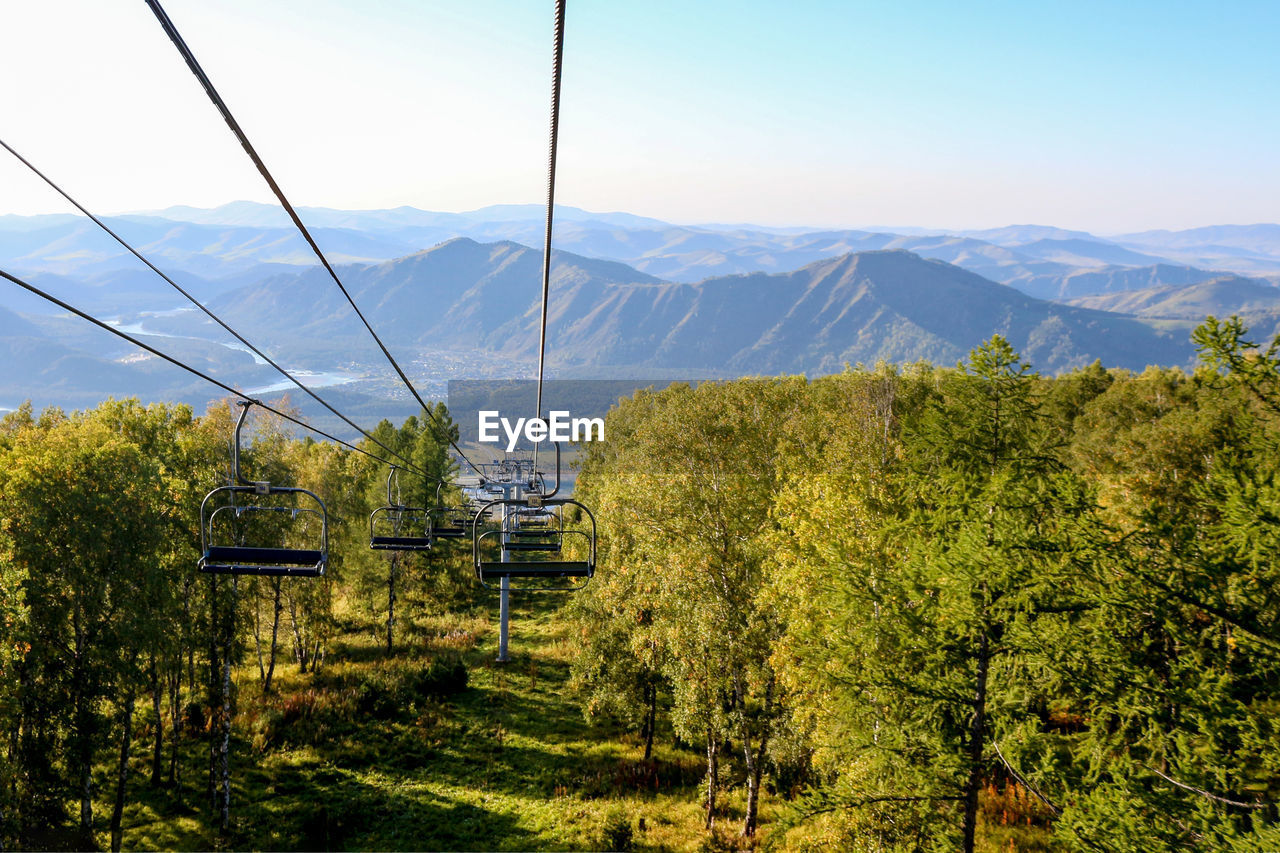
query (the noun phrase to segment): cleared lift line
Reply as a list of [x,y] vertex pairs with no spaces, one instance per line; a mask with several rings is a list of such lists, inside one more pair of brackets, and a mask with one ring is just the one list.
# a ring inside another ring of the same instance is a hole
[[[540,481],[537,465],[539,444],[535,443],[527,482],[523,481],[521,464],[517,463],[515,476],[494,485],[501,490],[502,497],[479,507],[472,521],[473,562],[477,578],[487,587],[486,580],[499,580],[500,618],[498,662],[509,662],[508,648],[511,582],[512,577],[537,579],[541,585],[530,589],[573,591],[583,588],[595,572],[597,534],[594,516],[586,506],[568,498],[554,498],[560,487],[560,452],[556,443],[556,488],[548,492]],[[543,394],[554,215],[554,200],[563,60],[564,26],[566,0],[555,0],[555,11],[547,202],[542,278],[538,368],[535,419],[542,422]],[[568,537],[582,537],[586,550],[585,559],[565,559],[562,549]],[[590,529],[565,528],[567,507],[575,506],[590,520]],[[501,507],[501,520],[497,529],[481,531],[479,522],[494,507]]]
[[368,321],[301,219],[273,177],[173,23],[157,0],[146,0],[147,4],[226,123],[238,140],[276,197],[330,276],[409,391],[425,412],[440,429],[454,450],[483,481],[481,470],[471,461],[447,432]]

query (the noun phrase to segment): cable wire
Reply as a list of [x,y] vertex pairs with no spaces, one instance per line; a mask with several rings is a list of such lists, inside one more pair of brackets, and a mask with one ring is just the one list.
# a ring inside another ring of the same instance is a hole
[[206,74],[158,0],[145,0],[157,19],[193,73],[276,197],[330,276],[412,395],[426,413],[438,426],[455,451],[483,479],[483,475],[445,430],[443,425],[423,399],[363,314],[290,202],[284,194]]
[[242,344],[336,416],[389,454],[412,466],[412,462],[373,436],[331,405],[235,330],[162,271],[138,250],[122,238],[102,220],[87,209],[1,138],[0,145],[77,209],[207,316],[238,340]]
[[554,208],[554,201],[558,140],[558,131],[563,61],[564,23],[566,0],[556,0],[554,31],[554,41],[548,175],[547,204],[542,281],[542,295],[536,408],[535,417],[542,419],[542,398],[549,295]]
[[[551,264],[551,257],[554,214],[554,195],[557,159],[559,114],[563,63],[564,21],[567,0],[556,0],[554,21],[552,87],[548,166],[547,204],[542,273],[542,289],[535,413],[535,420],[542,420],[542,404]],[[536,471],[540,446],[535,443],[532,458],[532,466]]]
[[[147,344],[91,315],[55,297],[43,290],[1,269],[1,277],[50,302],[160,358],[244,400],[254,403],[284,419],[345,447],[388,465],[393,464],[364,449],[345,441],[256,399]],[[427,476],[425,472],[415,467],[414,472]]]

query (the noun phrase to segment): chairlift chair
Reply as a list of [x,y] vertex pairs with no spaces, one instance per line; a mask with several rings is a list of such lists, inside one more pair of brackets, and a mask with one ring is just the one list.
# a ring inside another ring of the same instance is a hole
[[[274,486],[266,481],[249,481],[242,476],[240,465],[240,435],[253,400],[238,403],[242,408],[235,430],[233,450],[233,483],[215,488],[206,495],[201,505],[202,555],[197,563],[199,571],[214,574],[315,577],[323,575],[328,562],[328,517],[324,503],[314,492],[298,487]],[[299,534],[315,547],[288,547],[273,543],[287,539],[289,533]],[[276,496],[295,501],[292,505],[273,504],[266,501]],[[257,528],[247,532],[255,534],[250,541],[245,528]],[[300,499],[305,505],[296,505]],[[319,530],[313,529],[317,521]]]
[[443,538],[462,538],[468,535],[468,523],[471,519],[472,511],[466,506],[444,506],[442,491],[446,483],[442,480],[437,487],[436,502],[430,513],[430,532],[432,536]]
[[507,551],[538,551],[559,552],[561,548],[563,525],[559,512],[547,506],[531,507],[526,506],[511,510],[507,516],[507,525],[503,532],[503,548]]
[[[370,515],[370,548],[376,550],[409,551],[426,551],[432,547],[431,517],[427,509],[407,506],[399,501],[398,472],[403,469],[393,464],[387,478],[387,505],[376,508]],[[396,493],[393,498],[393,485]]]
[[[503,577],[541,580],[546,585],[524,588],[571,591],[582,588],[595,571],[597,536],[594,516],[586,506],[572,499],[541,500],[539,511],[552,510],[558,521],[549,533],[539,531],[540,541],[525,543],[511,537],[514,527],[510,519],[505,527],[501,524],[481,528],[481,515],[490,509],[506,507],[508,519],[520,516],[521,511],[530,509],[527,499],[506,499],[489,501],[473,519],[473,560],[477,577],[484,586],[492,588],[490,581],[500,581]],[[565,509],[575,507],[581,511],[577,522],[567,522]],[[563,556],[567,550],[578,550],[570,557]],[[570,581],[564,585],[557,581]],[[583,583],[571,582],[580,579]]]

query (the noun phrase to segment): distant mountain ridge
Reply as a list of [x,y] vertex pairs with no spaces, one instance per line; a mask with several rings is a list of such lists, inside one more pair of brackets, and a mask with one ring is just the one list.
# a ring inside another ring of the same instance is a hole
[[[627,375],[659,369],[681,376],[837,371],[847,362],[956,361],[996,331],[1006,335],[1038,368],[1051,373],[1094,360],[1141,370],[1147,363],[1188,365],[1194,357],[1185,338],[1202,313],[1243,313],[1258,337],[1279,330],[1280,226],[1269,224],[1136,233],[1111,238],[1039,224],[981,230],[768,228],[749,225],[676,225],[627,213],[597,213],[563,206],[557,210],[550,350],[554,367],[599,375]],[[408,207],[369,211],[305,208],[302,215],[384,337],[429,382],[524,364],[534,353],[540,254],[544,211],[540,205],[497,205],[465,213],[439,213]],[[293,368],[330,372],[335,394],[375,412],[386,389],[381,355],[281,212],[272,205],[239,202],[210,210],[180,208],[110,217],[106,221],[196,296]],[[37,217],[0,216],[0,266],[104,318],[160,337],[155,341],[248,388],[278,382],[122,248],[81,217],[57,214]],[[207,389],[94,330],[91,335],[30,294],[0,287],[0,318],[0,350],[9,366],[0,375],[0,407],[33,392],[78,402],[108,393],[183,393],[188,400],[206,399]]]
[[1181,287],[1167,286],[1089,296],[1069,300],[1068,304],[1151,319],[1172,319],[1198,322],[1209,314],[1220,318],[1239,315],[1251,330],[1251,339],[1266,341],[1280,333],[1280,288],[1239,276],[1225,276]]
[[[554,366],[704,369],[737,373],[834,372],[847,363],[879,361],[953,363],[995,332],[1003,333],[1039,367],[1051,373],[1102,359],[1105,364],[1140,369],[1150,363],[1184,364],[1192,357],[1184,335],[1162,332],[1139,320],[1037,300],[957,267],[900,250],[844,254],[786,273],[710,277],[696,284],[665,282],[620,265],[557,251],[554,258],[548,349]],[[533,288],[541,253],[512,242],[484,244],[460,238],[398,261],[343,269],[346,285],[385,339],[402,347],[481,348],[514,358],[534,356],[537,342],[537,290]],[[223,295],[211,306],[235,326],[275,340],[291,336],[359,346],[357,331],[320,275],[279,276]]]
[[[1093,281],[1106,290],[1129,286],[1130,269],[1149,268],[1140,286],[1186,283],[1187,275],[1162,278],[1163,272],[1188,267],[1198,270],[1197,281],[1225,273],[1280,277],[1280,226],[1221,226],[1178,232],[1147,232],[1111,239],[1051,226],[1019,225],[978,231],[772,228],[747,225],[678,225],[622,212],[598,213],[567,206],[557,206],[555,246],[579,255],[617,261],[666,280],[693,283],[715,275],[792,271],[812,262],[853,252],[898,248],[952,263],[1040,298],[1075,298]],[[168,270],[228,287],[314,264],[314,258],[279,207],[252,202],[236,202],[210,209],[184,207],[107,217],[110,224]],[[545,213],[541,205],[495,205],[462,213],[433,212],[405,206],[390,209],[346,211],[327,208],[301,208],[301,214],[335,263],[374,263],[402,257],[460,236],[483,242],[508,241],[540,246]],[[50,272],[62,275],[104,275],[137,267],[137,262],[82,218],[55,215],[35,217],[0,216],[0,266],[25,272]]]
[[1072,305],[1145,317],[1199,320],[1210,314],[1221,316],[1232,313],[1249,314],[1280,309],[1280,289],[1241,276],[1224,276],[1183,286],[1163,286],[1080,297],[1067,302]]
[[[498,204],[460,213],[426,211],[406,205],[390,209],[346,210],[322,207],[299,207],[298,212],[309,227],[360,228],[424,226],[445,227],[462,223],[494,222],[545,221],[546,207],[538,204]],[[292,227],[287,214],[279,205],[239,201],[208,209],[180,206],[122,215],[182,221],[203,224],[266,227]],[[668,222],[621,212],[595,213],[567,205],[556,205],[555,214],[557,222],[593,221],[631,229],[667,227]]]

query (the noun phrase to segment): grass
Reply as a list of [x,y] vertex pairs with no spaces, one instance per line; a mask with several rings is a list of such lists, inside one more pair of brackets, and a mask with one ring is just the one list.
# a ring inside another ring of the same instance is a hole
[[[642,745],[634,735],[613,727],[586,724],[568,684],[573,646],[556,614],[560,596],[513,596],[510,663],[496,664],[496,619],[487,614],[438,619],[410,646],[387,658],[372,630],[340,635],[319,675],[300,675],[291,663],[278,664],[274,696],[261,696],[256,667],[242,666],[235,673],[239,694],[232,749],[232,830],[224,839],[212,829],[207,794],[207,746],[194,739],[183,743],[183,776],[179,788],[153,790],[146,785],[146,745],[139,742],[123,836],[126,849],[602,850],[625,823],[638,850],[696,850],[703,844],[700,754],[660,742],[651,763],[641,763]],[[412,695],[402,687],[432,662],[460,658],[467,667],[467,688],[447,695]]]
[[[575,647],[558,613],[563,596],[513,595],[509,663],[497,664],[497,600],[472,614],[427,618],[387,657],[378,627],[347,618],[319,674],[299,674],[294,663],[280,659],[272,696],[262,696],[256,665],[248,662],[234,673],[239,694],[233,732],[231,830],[225,837],[216,832],[207,791],[207,735],[182,740],[180,785],[153,789],[147,784],[149,747],[146,724],[139,727],[124,823],[124,849],[226,850],[607,850],[627,843],[637,851],[714,851],[756,846],[737,837],[746,795],[740,786],[721,792],[716,832],[703,830],[701,750],[676,746],[668,730],[656,740],[653,760],[646,764],[639,736],[616,726],[586,723],[568,681]],[[1041,829],[1003,825],[1001,804],[988,792],[983,850],[1028,852],[1053,849]],[[781,849],[823,849],[820,833],[779,838]],[[95,815],[103,827],[113,789],[104,763]],[[765,791],[761,805],[762,834],[787,805]],[[459,691],[449,666],[459,660],[466,666],[467,684]],[[721,780],[732,781],[738,774],[726,757]]]

